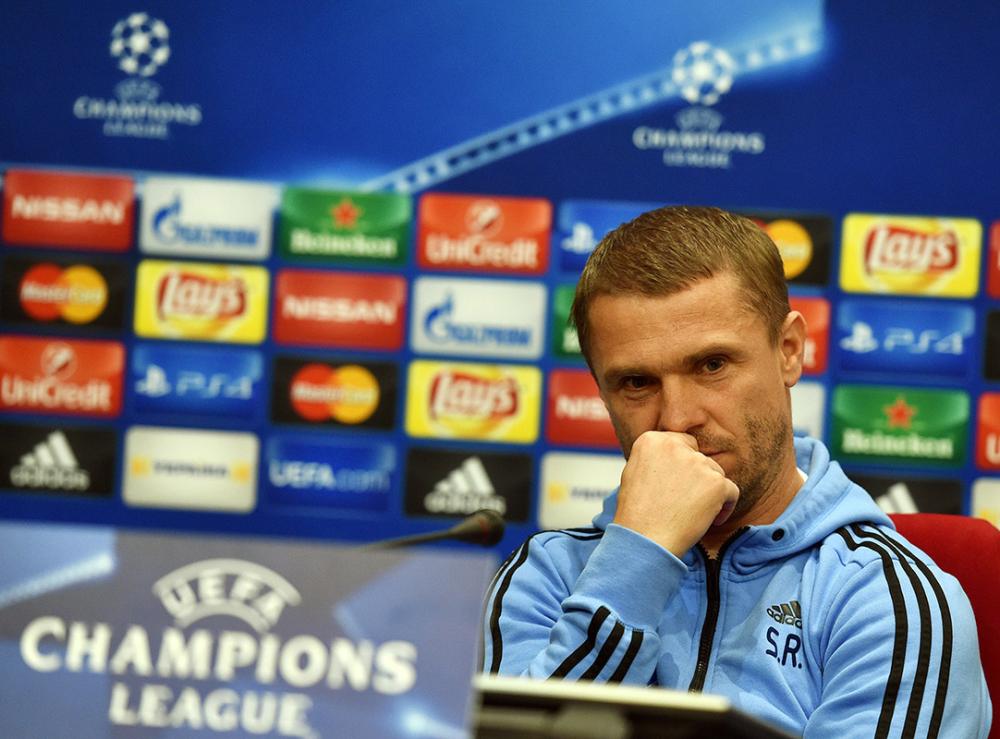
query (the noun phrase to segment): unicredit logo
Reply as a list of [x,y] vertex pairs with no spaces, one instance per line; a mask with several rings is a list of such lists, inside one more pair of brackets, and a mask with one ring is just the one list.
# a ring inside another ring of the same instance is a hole
[[59,342],[23,337],[1,337],[0,342],[0,407],[19,410],[101,416],[116,416],[121,411],[121,380],[124,358],[123,348],[118,342]]
[[542,274],[548,267],[549,232],[551,228],[551,205],[545,200],[533,198],[486,198],[464,195],[429,193],[421,198],[418,237],[418,260],[421,266],[443,269],[470,269],[485,272],[510,272],[528,274]]

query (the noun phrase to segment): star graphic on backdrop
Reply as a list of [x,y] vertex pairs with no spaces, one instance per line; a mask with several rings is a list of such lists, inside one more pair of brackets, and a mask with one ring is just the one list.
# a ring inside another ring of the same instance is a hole
[[357,226],[357,221],[363,211],[358,207],[348,198],[343,198],[340,203],[331,208],[330,212],[336,227],[343,228],[353,228]]
[[909,429],[911,425],[912,419],[918,412],[917,408],[908,404],[903,396],[897,396],[896,400],[891,405],[883,406],[883,411],[886,415],[889,428],[900,428]]

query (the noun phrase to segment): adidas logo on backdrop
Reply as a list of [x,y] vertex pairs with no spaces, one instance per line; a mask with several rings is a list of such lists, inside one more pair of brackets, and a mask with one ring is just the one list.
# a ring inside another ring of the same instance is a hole
[[906,484],[902,482],[897,482],[888,488],[888,490],[882,495],[877,497],[875,501],[879,508],[888,514],[903,513],[916,513],[919,509]]
[[424,497],[424,505],[429,512],[451,514],[459,513],[466,514],[482,509],[491,509],[502,515],[506,513],[506,502],[503,497],[498,496],[482,462],[479,457],[473,456],[465,460],[460,467],[454,470],[445,478],[439,481],[431,492]]
[[89,487],[90,479],[87,471],[80,468],[75,455],[64,433],[58,430],[53,432],[43,441],[37,444],[32,451],[22,456],[19,464],[11,468],[10,479],[13,484],[22,487],[49,488],[47,489],[82,491]]

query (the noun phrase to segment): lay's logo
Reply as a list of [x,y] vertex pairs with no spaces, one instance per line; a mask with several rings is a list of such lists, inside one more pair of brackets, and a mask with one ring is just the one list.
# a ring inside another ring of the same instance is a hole
[[530,443],[537,439],[541,385],[541,373],[536,367],[416,361],[410,365],[406,418],[406,430],[410,435],[419,437],[458,438]]
[[955,270],[958,265],[958,237],[952,230],[928,233],[914,229],[885,225],[870,230],[865,243],[865,268],[868,273],[891,272],[926,274],[943,273]]
[[515,378],[507,376],[486,377],[469,372],[443,370],[436,374],[431,384],[430,407],[431,418],[435,420],[446,420],[450,418],[463,418],[490,423],[498,422],[515,416],[518,411],[518,387]]
[[259,343],[264,339],[266,328],[268,285],[267,273],[264,268],[213,264],[176,263],[147,260],[140,263],[136,285],[135,332],[144,337],[247,343]]
[[971,297],[977,292],[982,232],[979,222],[972,219],[946,219],[850,214],[844,221],[841,270],[841,287],[848,292]]
[[156,310],[162,321],[177,318],[229,319],[243,316],[247,312],[246,284],[239,278],[216,278],[181,270],[168,273],[159,281],[156,299]]

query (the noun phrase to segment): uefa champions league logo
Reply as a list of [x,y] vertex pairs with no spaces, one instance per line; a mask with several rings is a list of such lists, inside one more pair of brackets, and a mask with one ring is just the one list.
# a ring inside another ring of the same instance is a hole
[[150,17],[146,12],[137,12],[116,23],[111,32],[110,55],[118,60],[118,68],[130,75],[149,77],[156,73],[170,58],[169,29],[162,20]]
[[685,100],[694,105],[712,106],[732,87],[735,63],[730,54],[703,41],[698,41],[677,52],[673,60],[672,80]]
[[170,138],[172,127],[195,127],[201,124],[203,118],[200,102],[178,102],[160,99],[161,86],[151,78],[171,59],[170,31],[165,22],[144,12],[134,12],[116,22],[111,30],[108,52],[117,63],[117,69],[129,75],[114,86],[114,97],[100,94],[80,94],[73,102],[72,112],[76,119],[98,121],[104,136],[164,140]]
[[670,128],[653,125],[641,125],[632,130],[632,143],[639,150],[659,150],[664,166],[727,169],[733,166],[735,155],[761,155],[766,149],[765,135],[759,131],[728,130],[723,128],[723,116],[710,108],[732,89],[734,77],[745,70],[728,51],[713,46],[705,41],[695,41],[675,53],[670,78],[675,90],[691,106],[675,114],[675,127]]

